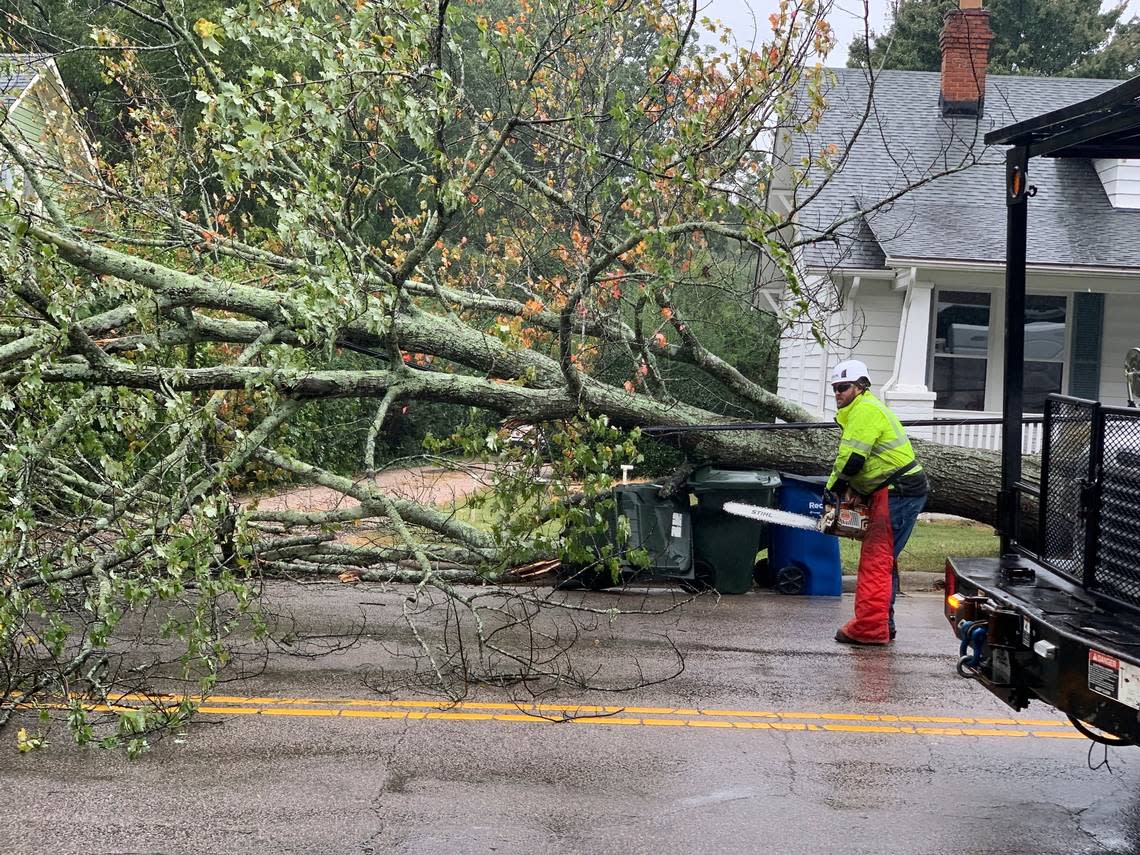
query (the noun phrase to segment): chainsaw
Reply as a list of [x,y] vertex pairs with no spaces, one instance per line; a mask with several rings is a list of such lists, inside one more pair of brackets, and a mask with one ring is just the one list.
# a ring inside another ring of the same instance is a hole
[[780,526],[812,530],[823,533],[862,541],[866,536],[870,520],[870,509],[859,500],[840,500],[838,505],[824,503],[823,512],[818,518],[767,507],[763,507],[737,502],[725,502],[722,508],[728,513]]

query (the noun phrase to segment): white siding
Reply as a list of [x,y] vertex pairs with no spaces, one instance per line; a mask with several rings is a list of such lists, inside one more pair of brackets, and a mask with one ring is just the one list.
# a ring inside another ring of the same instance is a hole
[[[845,347],[834,349],[830,364],[849,358],[858,358],[867,364],[874,392],[879,395],[883,386],[894,374],[894,364],[901,320],[904,292],[893,290],[893,282],[880,280],[863,280],[843,321],[847,324]],[[831,415],[836,411],[833,396],[826,395],[824,414]],[[837,331],[837,338],[841,340],[845,337]]]
[[1100,383],[1100,398],[1103,403],[1115,406],[1126,406],[1127,394],[1123,374],[1123,361],[1129,348],[1140,346],[1140,294],[1107,294],[1105,299],[1104,322],[1101,356]]
[[[806,323],[797,323],[784,331],[781,337],[777,391],[780,396],[817,412],[819,407],[818,382],[820,366],[823,358],[822,351],[812,336],[810,325]],[[827,286],[818,276],[804,282],[805,288],[812,290]]]
[[867,363],[873,385],[879,389],[895,372],[894,360],[897,348],[904,296],[904,291],[893,291],[893,283],[881,281],[863,282],[854,302],[857,313],[854,334],[861,336],[852,349],[852,355]]
[[778,385],[778,394],[791,401],[798,403],[815,412],[819,412],[819,383],[823,361],[822,350],[811,335],[810,327],[805,323],[794,327],[786,332],[781,340]]
[[839,361],[854,357],[866,362],[876,391],[892,376],[904,294],[893,290],[890,282],[864,279],[849,305],[829,320],[830,342],[825,352],[814,340],[807,325],[800,325],[786,331],[781,341],[778,386],[778,394],[820,415],[832,414],[836,410],[827,383],[830,368]]
[[801,340],[788,332],[781,336],[779,351],[777,383],[777,394],[791,401],[800,402],[802,386],[800,366],[801,362],[800,355],[803,344]]

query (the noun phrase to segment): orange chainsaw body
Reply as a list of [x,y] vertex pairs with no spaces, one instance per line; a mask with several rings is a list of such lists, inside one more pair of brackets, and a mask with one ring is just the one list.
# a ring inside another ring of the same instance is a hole
[[821,532],[862,541],[866,536],[870,521],[870,511],[867,505],[856,499],[840,501],[838,506],[826,505],[819,519],[818,527]]

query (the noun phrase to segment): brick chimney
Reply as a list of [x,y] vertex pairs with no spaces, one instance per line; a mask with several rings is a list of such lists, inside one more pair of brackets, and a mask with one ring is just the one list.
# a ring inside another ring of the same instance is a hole
[[980,117],[983,112],[989,44],[994,36],[989,25],[989,12],[981,8],[983,0],[960,0],[959,7],[946,13],[939,41],[942,57],[939,105],[943,116]]

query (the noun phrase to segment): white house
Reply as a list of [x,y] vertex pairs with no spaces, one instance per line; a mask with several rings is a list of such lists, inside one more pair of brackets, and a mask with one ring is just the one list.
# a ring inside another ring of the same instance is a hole
[[[871,79],[863,69],[837,69],[826,96],[829,108],[819,128],[788,141],[788,163],[795,165],[831,145],[850,154],[828,182],[818,168],[794,179],[789,169],[780,190],[788,210],[795,209],[796,236],[833,235],[833,240],[806,246],[798,256],[808,289],[820,303],[833,302],[824,344],[818,343],[807,324],[794,325],[781,340],[778,393],[825,417],[835,410],[827,381],[829,366],[852,355],[867,362],[875,388],[901,417],[958,419],[1000,415],[1002,400],[1005,234],[1004,149],[983,146],[986,131],[1095,96],[1120,81],[985,75],[985,57],[991,37],[986,10],[961,9],[948,13],[940,41],[943,53],[942,72],[883,71]],[[1029,206],[1025,395],[1026,413],[1040,412],[1046,393],[1058,392],[1124,406],[1127,394],[1121,365],[1129,348],[1140,345],[1140,164],[1125,161],[1057,160],[1034,159],[1028,181],[1038,189]],[[929,429],[917,433],[954,444],[996,448],[1000,429],[996,425]],[[762,289],[773,306],[789,299],[783,282],[773,280]],[[1040,431],[1027,427],[1024,447],[1036,451]],[[875,209],[875,202],[897,195],[894,203]]]

